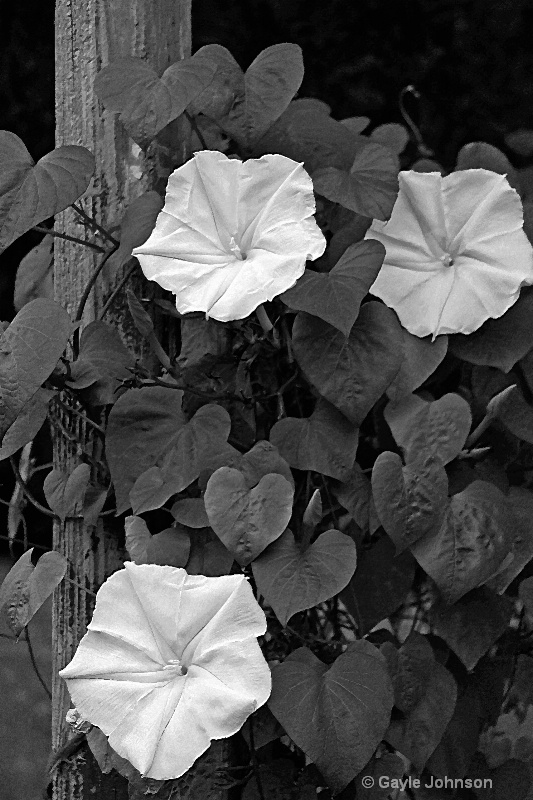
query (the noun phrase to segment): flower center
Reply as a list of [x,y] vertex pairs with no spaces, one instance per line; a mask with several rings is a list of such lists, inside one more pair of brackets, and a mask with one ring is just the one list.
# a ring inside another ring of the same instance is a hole
[[229,249],[238,260],[246,260],[246,254],[243,254],[241,250],[234,237],[232,236],[229,243]]
[[176,676],[183,676],[187,674],[187,667],[181,664],[180,659],[170,659],[167,663],[163,668],[164,672],[165,671],[173,672]]
[[450,267],[454,265],[454,257],[448,253],[446,252],[440,257],[444,267]]

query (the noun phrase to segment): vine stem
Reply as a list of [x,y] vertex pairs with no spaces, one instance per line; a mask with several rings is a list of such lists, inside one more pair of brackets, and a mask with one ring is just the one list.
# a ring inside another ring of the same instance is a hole
[[52,511],[41,504],[33,495],[21,475],[17,464],[13,456],[10,456],[9,459],[16,481],[31,504],[40,511],[47,516],[55,519],[56,515]]
[[196,134],[204,150],[208,150],[209,149],[202,133],[194,117],[185,110],[183,113],[185,117],[188,121],[192,129]]
[[137,261],[128,270],[112,292],[102,309],[99,316],[99,320],[102,320],[105,315],[106,314],[115,298],[119,293],[137,268]]
[[265,334],[270,333],[273,329],[273,325],[263,305],[261,304],[256,308],[256,312],[257,318]]
[[425,143],[418,127],[407,111],[404,102],[406,94],[410,94],[417,100],[419,100],[421,96],[417,89],[411,84],[401,90],[398,101],[400,112],[405,122],[414,136],[419,154],[424,157],[430,157],[435,155],[433,151]]
[[105,265],[113,253],[115,253],[119,246],[117,242],[105,255],[104,257],[98,265],[88,282],[79,303],[74,321],[77,322],[81,321],[84,309],[90,293]]
[[77,205],[75,203],[70,206],[82,217],[89,227],[101,234],[106,240],[116,247],[118,247],[119,243],[106,229],[101,226],[91,217],[86,213],[82,207]]
[[28,651],[32,665],[34,671],[38,679],[50,700],[52,700],[52,694],[43,678],[37,665],[29,634],[28,626],[26,626],[25,631],[25,639],[28,647]]
[[35,226],[31,229],[36,232],[80,244],[95,250],[101,253],[106,253],[105,249],[100,246],[88,241],[60,232],[41,226]]
[[80,590],[93,597],[96,598],[96,593],[84,587],[83,585],[76,581],[65,575],[63,579],[75,586]]

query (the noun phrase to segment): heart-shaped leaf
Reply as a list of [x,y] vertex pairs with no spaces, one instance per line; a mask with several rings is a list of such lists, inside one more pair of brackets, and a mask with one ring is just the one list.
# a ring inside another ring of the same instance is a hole
[[159,465],[155,465],[138,477],[130,493],[130,500],[134,513],[138,514],[161,507],[170,497],[182,491],[194,481],[218,453],[224,453],[228,446],[226,441],[230,431],[231,421],[228,412],[223,408],[215,404],[207,404],[199,409],[189,422],[179,427],[173,434],[167,444],[166,450],[157,461]]
[[263,551],[265,547],[279,537],[288,525],[292,513],[293,487],[283,476],[275,473],[264,475],[255,487],[248,488],[243,474],[238,470],[227,467],[221,467],[209,478],[204,497],[205,506],[211,527],[241,566],[247,565]]
[[450,393],[442,396],[438,401],[428,402],[415,395],[411,395],[394,404],[390,403],[386,406],[384,415],[397,443],[404,451],[405,463],[410,464],[432,460],[443,465],[453,460],[462,450],[471,427],[471,414],[469,404],[457,394]]
[[120,243],[118,248],[107,261],[107,269],[119,270],[131,257],[133,249],[143,244],[152,232],[159,214],[163,206],[163,199],[157,192],[152,190],[142,194],[129,204],[120,222]]
[[46,155],[35,164],[22,141],[13,133],[0,130],[0,252],[15,240],[35,225],[60,212],[76,201],[87,189],[95,168],[94,157],[86,148],[74,145],[61,146]]
[[398,650],[391,642],[386,642],[381,646],[381,651],[386,658],[391,676],[394,690],[394,705],[404,714],[411,712],[425,694],[430,680],[431,673],[435,660],[432,648],[426,637],[416,632],[412,632]]
[[272,670],[272,692],[268,705],[289,736],[306,754],[318,768],[335,794],[341,791],[363,768],[381,740],[389,724],[393,701],[393,691],[385,660],[381,653],[368,641],[361,639],[348,645],[347,649],[328,667],[306,648],[299,648]]
[[405,149],[409,141],[409,132],[403,125],[396,123],[386,123],[376,127],[370,134],[371,141],[377,142],[399,156]]
[[272,607],[283,627],[295,613],[313,607],[339,593],[347,584],[355,571],[357,558],[355,544],[350,537],[335,530],[330,530],[322,534],[302,553],[291,531],[288,529],[253,562],[252,567],[258,589]]
[[103,68],[98,74],[94,83],[94,91],[107,110],[120,113],[120,120],[132,138],[141,146],[145,146],[167,125],[182,114],[188,105],[208,86],[216,72],[216,65],[206,58],[196,52],[194,56],[175,62],[159,77],[151,66],[139,58],[122,58]]
[[93,321],[83,329],[80,339],[80,349],[78,359],[71,364],[71,374],[67,384],[73,388],[86,388],[85,398],[90,404],[99,406],[113,404],[116,399],[116,391],[121,381],[131,378],[131,370],[136,363],[133,355],[124,344],[117,330],[102,321]]
[[[333,491],[340,504],[345,508],[362,531],[367,532],[370,527],[370,507],[373,505],[370,481],[357,462],[354,463],[350,471],[341,485],[333,486]],[[377,528],[382,523],[378,520]]]
[[327,401],[320,399],[311,417],[302,419],[287,417],[275,423],[270,432],[270,439],[292,468],[303,470],[312,470],[343,481],[348,477],[355,458],[358,442],[359,429]]
[[512,558],[506,564],[507,558],[503,562],[502,566],[486,584],[492,590],[500,594],[504,592],[510,584],[520,573],[533,557],[533,530],[531,524],[533,517],[533,492],[523,487],[511,487],[507,499],[511,506],[517,523],[510,554]]
[[55,395],[57,391],[40,388],[23,407],[16,419],[4,435],[0,449],[0,461],[12,455],[25,445],[34,439],[44,423],[48,415],[50,401]]
[[72,331],[72,323],[66,311],[58,303],[40,297],[24,306],[11,323],[0,335],[0,435],[4,434],[13,423],[26,404],[38,390],[54,369],[67,344]]
[[485,586],[470,592],[452,605],[447,607],[437,604],[430,609],[429,619],[433,632],[448,644],[469,671],[473,670],[480,659],[508,628],[510,619],[513,613],[513,602],[506,596],[500,597]]
[[181,391],[159,387],[145,387],[147,388],[129,390],[119,397],[111,409],[106,430],[105,449],[116,497],[118,515],[130,508],[129,493],[137,478],[156,463],[167,447],[172,436],[188,422],[181,408],[183,394]]
[[16,311],[20,311],[22,307],[32,300],[43,297],[49,299],[53,299],[54,291],[53,264],[53,236],[45,236],[42,241],[22,258],[17,269],[13,299],[13,305]]
[[421,771],[440,741],[453,715],[457,698],[457,685],[450,672],[436,660],[432,667],[426,691],[415,707],[402,719],[393,720],[385,736],[386,741],[410,760],[417,770]]
[[198,574],[213,577],[229,574],[234,563],[233,556],[210,528],[198,530],[190,538],[190,545],[191,549],[190,556],[185,568],[188,574],[193,575]]
[[347,248],[339,260],[329,273],[318,273],[307,269],[294,287],[279,296],[290,308],[308,313],[318,317],[338,329],[347,337],[359,313],[361,302],[368,293],[377,276],[383,262],[385,250],[381,243],[371,239],[354,244]]
[[197,51],[196,55],[215,65],[216,70],[212,86],[194,102],[194,110],[215,118],[221,127],[242,146],[249,148],[266,132],[285,110],[296,93],[302,81],[304,72],[301,49],[297,44],[281,43],[267,48],[258,55],[244,74],[227,49],[219,45],[208,45]]
[[289,466],[287,462],[280,454],[277,447],[272,443],[265,440],[261,440],[254,445],[248,452],[243,455],[239,462],[231,465],[237,467],[243,473],[247,487],[250,488],[258,483],[263,476],[272,473],[276,473],[281,475],[294,487],[294,480]]
[[448,346],[448,337],[444,335],[436,337],[433,341],[429,338],[421,338],[409,333],[406,329],[402,329],[403,341],[403,359],[399,370],[386,392],[394,404],[417,389],[429,378],[445,357]]
[[44,493],[49,506],[63,523],[67,517],[75,517],[82,516],[85,496],[89,483],[91,469],[89,465],[84,463],[78,465],[71,474],[65,473],[60,470],[54,469],[46,476],[43,486]]
[[198,498],[186,498],[176,501],[171,508],[171,513],[177,522],[193,529],[197,529],[210,526],[205,509],[203,498]]
[[404,601],[412,586],[416,568],[416,561],[408,550],[396,557],[394,546],[389,538],[383,535],[367,549],[360,548],[358,555],[358,564],[356,572],[347,587],[343,590],[341,597],[348,610],[361,627],[360,635],[364,635],[376,625],[397,610]]
[[399,189],[398,179],[399,165],[397,157],[388,149],[379,144],[372,142],[365,145],[357,154],[349,170],[342,170],[331,166],[315,170],[312,175],[315,191],[328,199],[364,216],[382,220],[386,220],[390,217]]
[[141,516],[130,515],[125,518],[125,543],[126,549],[132,561],[138,564],[143,564],[147,563],[147,548],[151,538],[151,534],[146,522]]
[[34,615],[62,580],[67,570],[68,563],[66,558],[59,553],[54,551],[44,553],[34,566],[31,559],[34,548],[30,548],[14,565],[5,578],[0,588],[0,609],[6,606],[9,625],[18,637]]
[[180,568],[184,568],[188,561],[191,548],[191,538],[188,531],[181,526],[166,529],[150,537],[150,539],[147,544],[146,555],[146,563],[150,564],[167,565]]
[[400,553],[423,536],[427,534],[438,533],[446,515],[448,495],[448,479],[445,471],[441,464],[430,461],[426,463],[403,467],[400,456],[388,451],[379,455],[374,465],[372,473],[372,491],[376,510],[382,525],[396,546],[396,553]]
[[519,190],[519,180],[516,171],[505,154],[501,150],[486,142],[480,141],[466,144],[460,150],[458,154],[455,170],[485,169],[500,174],[505,175],[510,185],[517,190]]
[[481,481],[474,481],[461,492],[453,496],[450,500],[445,520],[438,534],[429,533],[410,547],[420,565],[435,581],[445,602],[451,605],[473,588],[480,586],[494,574],[512,546],[517,522],[505,497],[494,485]]
[[392,381],[401,364],[401,327],[395,313],[385,305],[373,301],[364,304],[347,339],[336,329],[319,319],[303,312],[297,315],[293,328],[293,341],[294,351],[299,364],[308,379],[318,391],[356,425],[360,425],[376,401],[380,398]]
[[306,170],[311,173],[318,168],[329,166],[348,170],[356,155],[369,141],[365,138],[354,134],[343,125],[325,113],[316,113],[315,109],[309,106],[305,98],[293,101],[280,117],[255,146],[253,152],[254,157],[274,152],[304,163]]
[[458,334],[449,337],[449,350],[458,357],[473,364],[497,367],[505,372],[509,372],[517,361],[524,357],[533,347],[533,327],[531,323],[533,312],[533,289],[524,288],[518,299],[504,315],[496,319],[489,319],[479,329],[468,335]]

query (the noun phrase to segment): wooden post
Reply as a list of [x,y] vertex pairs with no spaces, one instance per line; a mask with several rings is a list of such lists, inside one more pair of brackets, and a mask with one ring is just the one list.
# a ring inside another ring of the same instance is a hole
[[[93,91],[93,82],[97,71],[110,62],[125,56],[143,57],[160,73],[170,64],[190,54],[190,0],[56,0],[56,144],[76,144],[86,146],[96,157],[96,172],[92,189],[81,202],[85,211],[107,227],[119,222],[124,206],[154,184],[153,171],[147,170],[141,180],[132,166],[137,163],[139,150],[113,114],[104,112]],[[53,677],[53,748],[58,749],[73,735],[65,723],[65,715],[70,704],[65,685],[57,673],[72,657],[93,611],[93,597],[66,580],[55,593],[53,615],[54,672]],[[117,545],[117,530],[112,521],[93,529],[74,520],[55,528],[53,545],[69,559],[69,578],[91,591],[122,564]],[[86,745],[78,756],[60,764],[54,771],[54,800],[127,800],[127,783],[117,775],[102,776]],[[56,238],[55,263],[55,290],[57,300],[73,313],[98,262],[91,251]],[[82,424],[78,418],[63,414],[54,427],[55,467],[69,472],[78,464],[83,451],[101,458],[102,443],[92,429]],[[90,295],[84,314],[84,323],[95,319],[121,274],[108,275],[104,272]],[[198,772],[187,779],[188,790],[180,795],[195,800],[222,800],[227,794],[209,788],[209,775],[201,776]],[[126,320],[125,304],[118,302],[105,320],[116,325],[127,344],[139,353],[140,344]],[[58,230],[80,236],[80,217],[69,209],[57,219]],[[188,153],[187,132],[178,122],[176,144],[184,161]],[[218,752],[219,764],[223,748],[217,743],[209,760],[214,771],[213,755]]]

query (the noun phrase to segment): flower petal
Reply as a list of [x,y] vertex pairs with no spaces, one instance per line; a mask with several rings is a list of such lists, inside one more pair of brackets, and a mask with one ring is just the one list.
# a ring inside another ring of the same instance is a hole
[[182,594],[180,618],[181,622],[179,633],[180,640],[187,643],[179,657],[187,667],[192,663],[196,663],[197,656],[205,650],[231,642],[239,642],[262,635],[266,630],[266,616],[255,599],[249,581],[242,575],[232,575],[212,578],[201,576],[190,576]]
[[485,239],[493,239],[505,233],[521,230],[523,225],[523,214],[521,201],[519,195],[509,184],[505,176],[483,169],[473,169],[454,172],[442,179],[444,202],[451,251],[462,252],[476,243]]
[[176,294],[177,309],[182,313],[200,310],[221,321],[245,318],[262,303],[289,289],[304,272],[306,259],[319,257],[325,251],[326,241],[314,219],[315,204],[311,179],[300,164],[280,155],[268,155],[242,162],[215,151],[200,151],[188,162],[173,173],[169,178],[164,208],[149,239],[134,251],[147,278]]
[[[90,633],[103,633],[140,651],[150,657],[154,663],[164,664],[176,656],[168,642],[173,639],[166,631],[179,610],[179,599],[182,585],[186,577],[186,570],[177,570],[171,567],[160,567],[161,571],[154,574],[154,565],[134,565],[130,562],[126,562],[125,569],[117,571],[103,584],[98,593],[92,620],[88,627],[88,638]],[[167,598],[161,608],[153,601],[152,592],[155,585]],[[92,644],[94,636],[87,639]]]
[[60,674],[67,682],[71,696],[80,714],[103,731],[118,754],[126,758],[143,774],[159,779],[180,777],[209,746],[211,739],[229,736],[236,732],[250,714],[267,700],[271,690],[270,671],[255,637],[266,631],[266,619],[244,575],[214,577],[190,576],[182,569],[156,565],[138,565],[127,561],[125,569],[113,574],[98,591],[93,619],[71,662]]
[[219,321],[247,318],[261,303],[270,300],[293,286],[305,270],[305,260],[300,256],[294,256],[253,249],[249,254],[246,260],[242,262],[234,274],[231,282],[227,284],[225,292],[220,294],[207,310],[208,314]]
[[401,323],[410,333],[419,337],[442,333],[439,323],[443,307],[451,290],[455,275],[453,268],[442,268],[438,271],[425,272],[388,266],[381,269],[369,292],[380,298],[397,313]]
[[400,193],[388,223],[374,221],[366,236],[380,240],[387,250],[384,262],[371,291],[394,309],[406,329],[418,336],[473,332],[488,319],[500,317],[516,301],[521,286],[533,283],[533,250],[523,230],[523,214],[519,196],[503,176],[486,170],[477,169],[454,172],[443,179],[439,173],[400,172]]
[[238,731],[253,712],[267,701],[271,691],[271,680],[270,671],[255,640],[249,639],[209,651],[199,663],[195,663],[189,668],[182,697],[162,735],[152,764],[147,774],[152,778],[163,779],[183,774],[209,746],[211,740],[229,737]]

